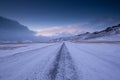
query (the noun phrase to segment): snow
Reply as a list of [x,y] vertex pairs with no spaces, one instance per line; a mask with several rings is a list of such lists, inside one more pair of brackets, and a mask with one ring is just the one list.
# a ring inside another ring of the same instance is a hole
[[120,41],[120,34],[116,34],[118,35],[113,35],[101,37],[90,39],[86,40],[89,41]]
[[81,76],[82,80],[120,80],[120,75],[119,77],[120,71],[120,61],[119,63],[120,59],[120,44],[79,44],[71,43],[67,43],[67,46],[71,54],[71,55],[73,58],[78,69],[78,74],[82,75]]
[[[52,56],[53,58],[55,53],[57,53],[53,50],[57,50],[55,49],[59,48],[60,44],[58,45],[57,43],[55,46],[47,47],[49,46],[42,48],[36,49],[31,51],[31,50],[26,52],[20,53],[14,55],[3,57],[0,59],[0,80],[29,80],[30,77],[30,80],[34,80],[35,79],[37,75],[42,75],[40,74],[44,72],[42,72],[45,66],[46,69],[47,65],[46,63],[48,63],[52,60]],[[55,52],[54,54],[52,53]]]
[[[77,43],[67,42],[63,42],[61,43],[41,44],[25,44],[23,45],[27,47],[22,47],[11,50],[11,52],[9,53],[5,53],[6,55],[1,57],[0,60],[0,80],[120,80],[120,75],[119,77],[120,71],[120,48],[120,44],[98,43]],[[15,53],[11,53],[12,51],[14,52],[15,50]],[[3,54],[1,53],[0,53],[1,56]],[[18,49],[18,53],[16,53],[17,51]],[[22,52],[19,51],[22,50]]]
[[50,45],[52,44],[43,43],[39,44],[41,43],[34,43],[32,44],[1,44],[0,47],[0,57],[3,57],[11,55],[18,53],[24,52],[27,51],[32,50],[43,47]]

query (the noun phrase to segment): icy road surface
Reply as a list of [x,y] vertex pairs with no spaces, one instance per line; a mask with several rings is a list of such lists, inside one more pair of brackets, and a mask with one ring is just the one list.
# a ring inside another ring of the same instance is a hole
[[0,80],[120,80],[120,44],[112,44],[92,43],[77,43],[65,42],[63,43],[58,43],[46,45],[35,48],[35,46],[32,47],[35,49],[26,50],[22,52],[15,53],[10,55],[1,57],[0,60]]

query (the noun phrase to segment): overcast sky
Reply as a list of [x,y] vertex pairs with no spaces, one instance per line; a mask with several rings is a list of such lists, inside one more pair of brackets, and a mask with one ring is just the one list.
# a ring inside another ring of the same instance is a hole
[[86,32],[86,31],[90,32],[98,30],[101,30],[107,27],[120,23],[120,1],[118,0],[0,0],[0,16],[6,17],[17,21],[26,26],[30,29],[35,31],[36,32],[36,36],[41,36],[39,35],[46,36],[61,36],[74,35],[80,33]]

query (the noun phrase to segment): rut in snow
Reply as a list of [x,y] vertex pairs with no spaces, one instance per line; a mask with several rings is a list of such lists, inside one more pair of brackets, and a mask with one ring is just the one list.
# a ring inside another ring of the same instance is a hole
[[54,62],[53,61],[53,65],[52,69],[49,70],[49,74],[48,75],[50,80],[78,80],[78,76],[73,62],[69,52],[68,51],[67,46],[66,48],[65,43],[63,43],[59,51],[58,50],[58,55],[57,53],[56,58]]

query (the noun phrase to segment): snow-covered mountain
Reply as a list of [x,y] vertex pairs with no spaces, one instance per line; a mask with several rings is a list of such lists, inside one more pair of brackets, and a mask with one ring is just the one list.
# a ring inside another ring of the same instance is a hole
[[51,40],[52,42],[59,41],[77,41],[90,40],[117,40],[118,41],[119,40],[120,42],[120,24],[116,26],[109,27],[104,30],[91,33],[87,32],[86,33],[73,36],[67,37],[63,37]]
[[88,35],[90,36],[86,36],[88,37],[84,39],[90,39],[104,37],[109,37],[113,36],[120,35],[120,23],[119,25],[106,28],[105,30],[100,31],[91,33],[91,34]]
[[22,25],[16,21],[12,20],[2,17],[0,17],[0,41],[16,41],[27,40],[31,40],[34,36],[34,32],[29,30],[26,26]]
[[4,42],[8,41],[6,42],[11,41],[9,42],[13,41],[12,42],[16,41],[14,42],[19,41],[25,42],[38,41],[45,41],[47,38],[40,36],[42,37],[37,37],[35,36],[35,32],[30,30],[25,26],[16,21],[2,17],[0,15],[0,42],[1,42],[5,41]]

